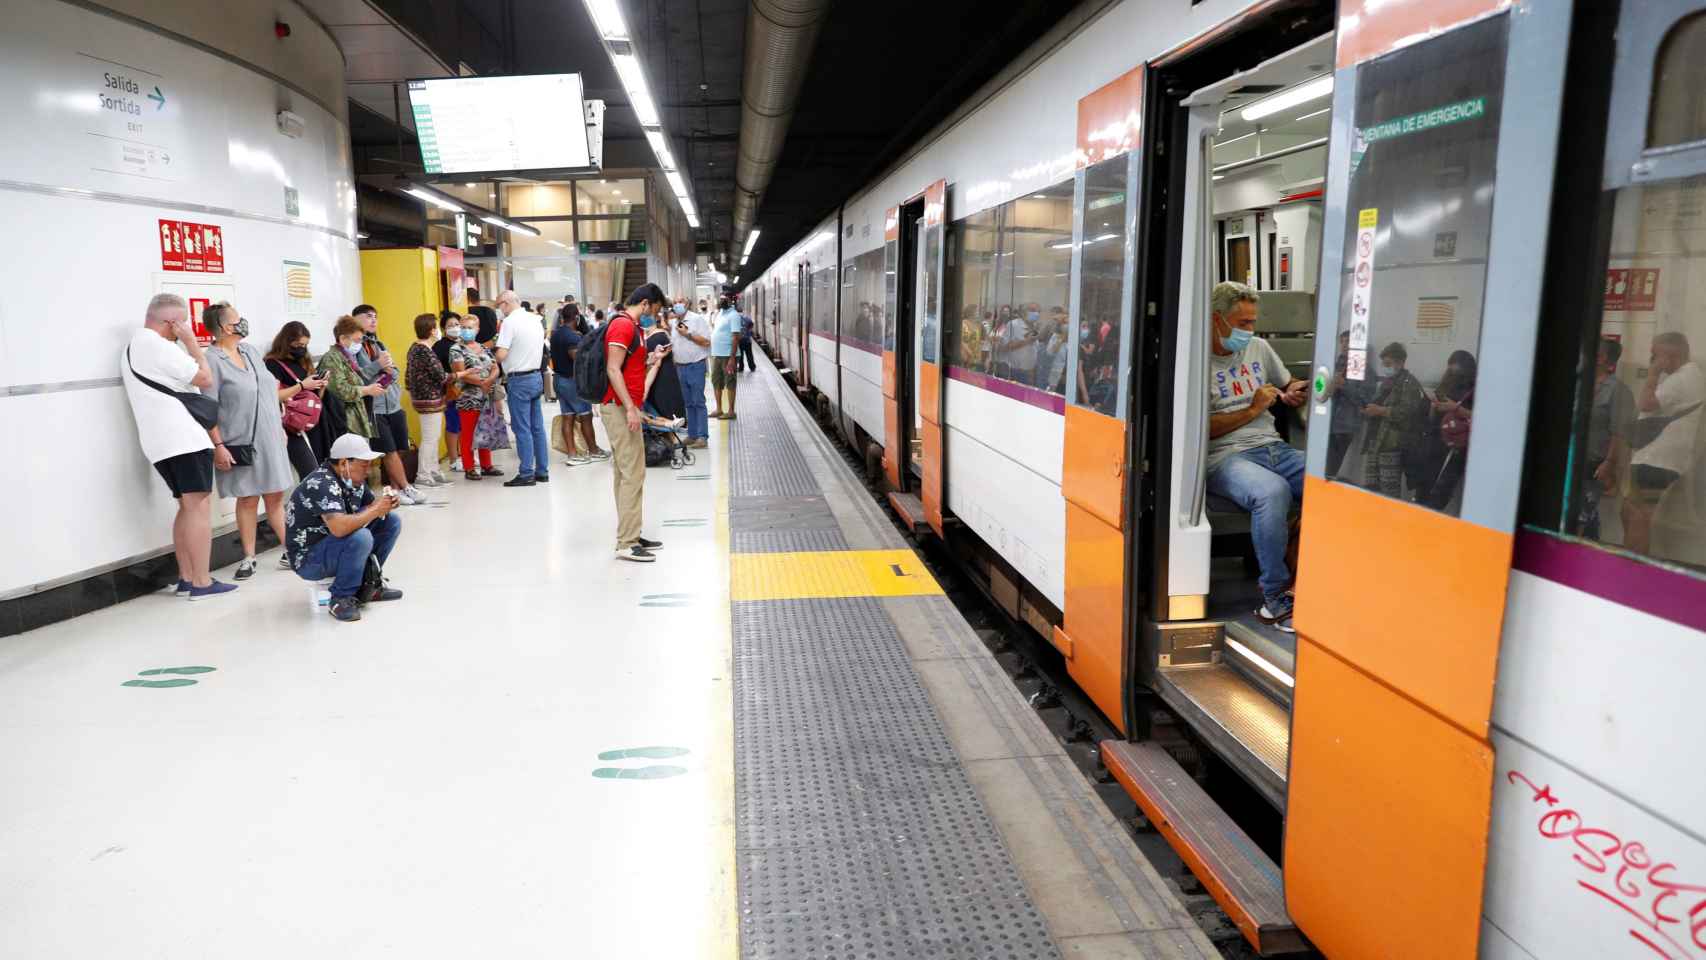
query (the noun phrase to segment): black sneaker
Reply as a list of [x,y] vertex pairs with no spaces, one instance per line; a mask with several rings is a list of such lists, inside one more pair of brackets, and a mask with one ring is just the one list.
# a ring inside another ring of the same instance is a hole
[[256,571],[256,562],[253,557],[243,559],[237,567],[234,575],[234,579],[240,581],[248,579],[252,577]]
[[616,554],[617,559],[633,562],[655,562],[656,556],[642,545],[636,545],[626,550],[618,550]]
[[548,474],[540,473],[534,475],[533,479],[535,483],[542,484],[547,484],[549,480]]
[[650,540],[643,537],[637,539],[637,546],[648,551],[659,551],[664,545],[661,541]]
[[353,596],[333,598],[328,606],[328,611],[332,617],[340,621],[349,622],[359,621],[361,617],[358,599]]
[[519,475],[501,484],[506,488],[521,487],[529,487],[535,485],[535,480],[532,476]]

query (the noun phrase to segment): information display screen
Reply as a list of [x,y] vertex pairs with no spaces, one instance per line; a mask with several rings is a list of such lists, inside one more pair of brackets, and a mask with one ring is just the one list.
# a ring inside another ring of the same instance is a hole
[[429,174],[456,174],[591,167],[581,75],[563,74],[410,80],[408,88],[425,170]]

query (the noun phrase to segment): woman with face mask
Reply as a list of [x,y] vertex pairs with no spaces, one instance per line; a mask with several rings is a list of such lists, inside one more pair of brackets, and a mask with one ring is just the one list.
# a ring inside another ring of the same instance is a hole
[[208,356],[214,382],[202,391],[219,402],[218,436],[214,452],[218,495],[236,498],[236,516],[244,554],[234,578],[242,581],[254,575],[259,503],[264,499],[268,520],[281,544],[284,540],[283,493],[292,483],[292,471],[278,403],[280,385],[266,366],[261,351],[243,341],[249,333],[249,325],[229,303],[219,303],[204,309],[203,322],[215,339]]
[[450,481],[439,468],[438,454],[446,417],[448,372],[446,367],[440,364],[434,349],[439,321],[433,313],[422,313],[415,318],[414,327],[418,339],[409,347],[405,364],[405,382],[420,425],[421,437],[416,483],[425,486],[447,485]]
[[476,340],[477,329],[468,324],[460,330],[461,341],[450,348],[451,379],[459,388],[456,406],[460,421],[459,442],[464,476],[470,480],[479,480],[485,477],[502,475],[502,471],[492,466],[491,449],[478,449],[478,467],[475,462],[474,438],[476,425],[481,415],[493,401],[492,392],[501,372],[495,356]]
[[378,435],[371,414],[371,400],[386,389],[377,383],[367,384],[353,358],[363,349],[364,328],[359,320],[347,315],[339,318],[334,328],[334,344],[320,359],[316,373],[326,382],[327,407],[322,419],[332,415],[329,431],[338,435],[347,432],[371,439]]
[[[314,365],[309,353],[310,332],[306,325],[298,321],[289,321],[281,328],[265,358],[265,365],[280,385],[279,400],[286,403],[299,392],[306,391],[323,397],[326,381],[314,372]],[[325,455],[330,443],[325,433],[326,420],[323,416],[311,429],[301,432],[287,431],[287,448],[292,466],[300,479],[316,468]]]

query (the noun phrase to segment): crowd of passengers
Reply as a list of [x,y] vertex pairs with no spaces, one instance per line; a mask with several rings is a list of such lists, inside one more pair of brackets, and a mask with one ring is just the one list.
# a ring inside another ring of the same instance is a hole
[[[1248,511],[1262,597],[1258,618],[1278,629],[1291,633],[1298,520],[1293,511],[1303,500],[1304,454],[1280,437],[1272,411],[1276,404],[1296,408],[1306,403],[1307,381],[1293,377],[1267,340],[1255,336],[1259,294],[1245,284],[1222,281],[1211,292],[1213,332],[1208,383],[1210,407],[1207,479],[1208,490]],[[1429,389],[1408,368],[1408,349],[1399,341],[1384,344],[1362,378],[1351,376],[1350,332],[1339,334],[1335,371],[1324,396],[1331,400],[1326,476],[1341,482],[1354,482],[1387,496],[1444,511],[1460,497],[1475,406],[1478,361],[1470,351],[1454,350],[1437,385]],[[1600,505],[1607,497],[1621,497],[1622,545],[1637,553],[1651,554],[1653,520],[1661,502],[1695,462],[1706,397],[1706,373],[1691,359],[1689,340],[1681,332],[1664,332],[1652,338],[1650,372],[1638,393],[1616,377],[1623,344],[1610,337],[1599,341],[1587,431],[1578,480],[1582,494],[1577,529],[1586,538],[1601,539]],[[1346,457],[1360,441],[1361,478],[1345,474]]]
[[[751,321],[725,296],[714,312],[646,283],[607,311],[583,312],[572,296],[538,310],[507,290],[489,305],[471,288],[467,313],[420,314],[401,362],[378,336],[379,310],[365,303],[335,321],[332,343],[316,356],[306,324],[286,322],[265,352],[248,341],[249,321],[227,302],[204,308],[201,321],[212,343],[198,341],[184,298],[168,293],[153,297],[119,364],[143,451],[179,504],[171,534],[179,575],[175,593],[192,601],[229,594],[238,587],[212,578],[210,496],[233,498],[242,556],[234,580],[255,577],[260,507],[282,548],[277,566],[309,581],[330,581],[328,611],[339,621],[360,620],[363,605],[402,597],[384,578],[384,567],[402,532],[397,509],[429,502],[425,488],[452,484],[447,470],[471,482],[505,475],[492,461],[493,449],[516,448],[519,469],[503,486],[523,489],[548,483],[551,448],[540,403],[548,393],[556,397],[566,467],[610,462],[617,518],[616,558],[651,563],[663,543],[641,535],[648,437],[680,452],[707,445],[710,419],[735,420],[736,373],[755,369],[750,348]],[[413,447],[404,402],[419,418],[420,445]],[[592,420],[596,406],[610,449],[600,449]],[[453,435],[447,464],[438,453],[446,433]],[[706,411],[707,377],[714,391],[716,411]]]

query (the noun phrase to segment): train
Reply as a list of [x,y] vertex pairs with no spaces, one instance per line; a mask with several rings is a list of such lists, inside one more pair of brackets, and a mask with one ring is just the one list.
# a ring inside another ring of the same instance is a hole
[[[1058,649],[1073,680],[1119,733],[1100,745],[1103,761],[1262,955],[1314,948],[1331,957],[1706,957],[1706,771],[1688,719],[1706,659],[1706,381],[1690,352],[1706,339],[1706,4],[1695,0],[1116,0],[1067,19],[765,270],[735,281],[741,304],[803,398],[879,473],[902,522],[976,556],[991,596]],[[1220,475],[1228,446],[1217,411],[1262,385],[1286,386],[1264,454],[1301,470],[1263,493],[1261,521]],[[1259,850],[1155,734],[1158,702],[1284,818],[1280,857]],[[1244,382],[1219,359],[1236,344],[1227,303],[1251,304],[1266,369]],[[1291,633],[1260,615],[1294,599]],[[1263,576],[1295,574],[1283,601]]]

